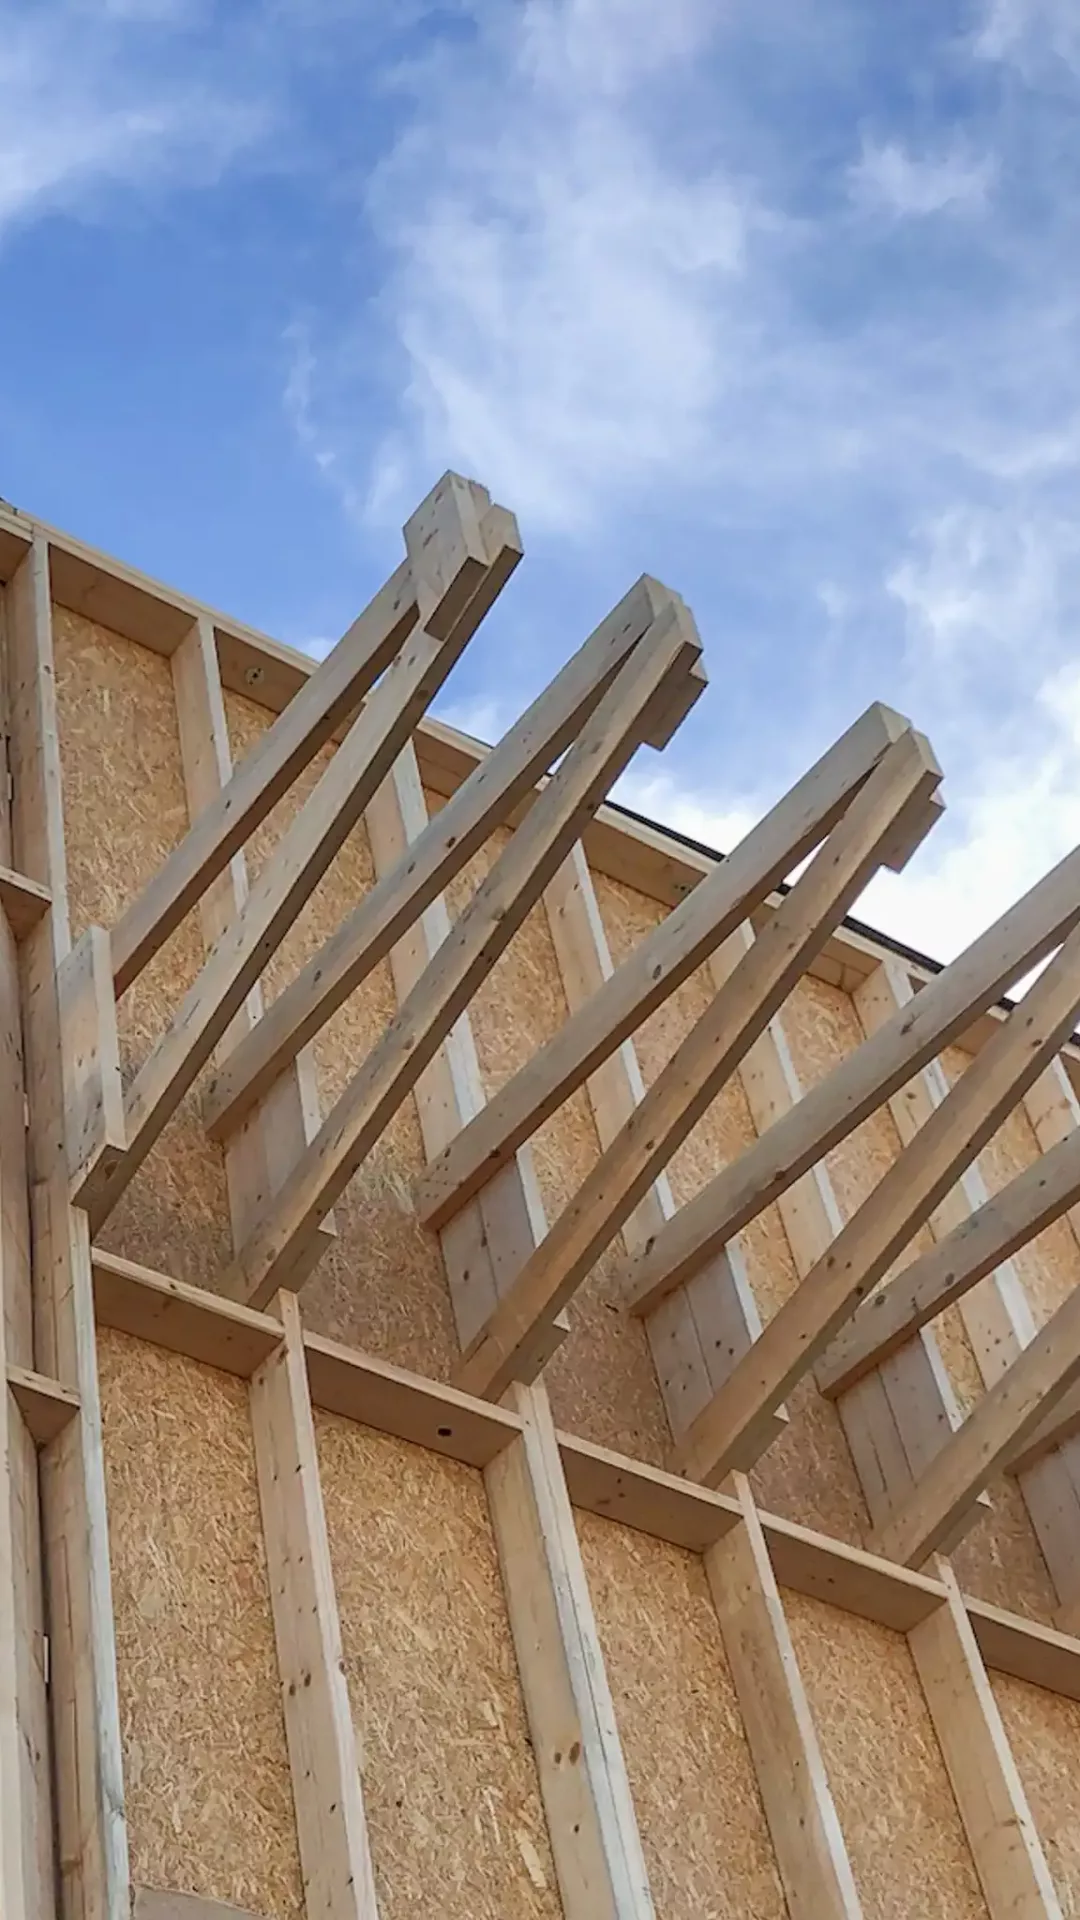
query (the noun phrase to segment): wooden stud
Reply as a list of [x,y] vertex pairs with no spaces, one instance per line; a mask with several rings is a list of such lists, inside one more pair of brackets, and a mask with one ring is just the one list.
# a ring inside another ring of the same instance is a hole
[[[521,1416],[308,1332],[303,1336],[313,1405],[477,1467],[492,1461],[523,1428]],[[281,1343],[281,1322],[206,1291],[95,1249],[95,1292],[99,1323],[248,1378]],[[737,1500],[572,1435],[555,1436],[573,1505],[700,1553],[738,1524],[742,1513]],[[779,1584],[897,1631],[906,1632],[942,1604],[946,1593],[940,1581],[767,1512],[759,1516]],[[1080,1699],[1080,1640],[965,1595],[964,1602],[986,1665],[1070,1698]]]
[[34,1363],[39,1371],[77,1393],[81,1410],[39,1455],[44,1561],[49,1614],[50,1694],[60,1910],[66,1920],[110,1920],[127,1913],[130,1902],[89,1243],[84,1215],[70,1206],[64,1130],[65,1096],[57,974],[70,949],[47,547],[39,534],[7,589],[6,628],[14,866],[50,893],[52,908],[27,935],[22,950],[26,1083],[32,1092],[26,1141],[30,1190],[33,1195]]
[[887,709],[873,706],[685,901],[656,928],[529,1065],[514,1077],[444,1152],[418,1189],[418,1207],[427,1224],[439,1227],[576,1088],[581,1085],[692,972],[831,828],[892,743],[902,735],[907,725]]
[[[744,1468],[758,1456],[765,1432],[764,1418],[816,1359],[981,1148],[1071,1028],[1080,992],[1080,930],[1075,930],[1028,995],[901,1154],[841,1232],[830,1251],[774,1317],[750,1353],[733,1372],[722,1397],[711,1403],[675,1456],[676,1469],[711,1482],[736,1466]],[[961,1439],[962,1427],[931,1462],[927,1472]]]
[[[224,1155],[233,1246],[241,1245],[259,1214],[316,1133],[321,1117],[316,1067],[311,1049],[303,1048],[267,1086],[257,1108],[226,1138]],[[214,635],[208,621],[200,618],[174,652],[171,661],[185,788],[192,824],[215,801],[232,776],[232,757]],[[204,947],[209,954],[242,909],[249,893],[246,857],[241,849],[201,897],[199,908]],[[261,985],[257,980],[219,1044],[216,1060],[223,1065],[266,1018]],[[322,1221],[312,1248],[317,1259],[336,1235],[332,1215]]]
[[492,506],[487,491],[448,473],[421,505],[404,529],[407,557],[325,660],[321,662],[138,899],[128,908],[113,932],[112,955],[117,994],[123,992],[337,727],[350,716],[401,651],[419,622],[428,625],[433,639],[465,643],[521,556],[513,517]]
[[134,1898],[132,1920],[263,1920],[262,1916],[255,1915],[226,1903],[191,1894],[139,1886],[133,1888]]
[[1063,1920],[1062,1911],[972,1625],[950,1566],[940,1561],[935,1570],[947,1596],[942,1604],[909,1632],[908,1641],[922,1685],[991,1920]]
[[[901,1009],[735,1162],[720,1173],[675,1216],[634,1264],[632,1287],[645,1293],[689,1279],[733,1234],[745,1227],[945,1047],[966,1033],[1009,984],[1047,955],[1080,923],[1080,852],[1078,848],[1061,862],[946,969],[926,981],[911,1004]],[[995,1022],[984,1043],[996,1042],[1001,1024]]]
[[[1051,1414],[1029,1434],[1030,1452],[1008,1454],[1005,1464],[1018,1475],[1019,1489],[1061,1604],[1077,1611],[1066,1616],[1069,1625],[1080,1619],[1080,1442],[1072,1442],[1068,1431],[1070,1407],[1063,1404],[1063,1432],[1056,1435]],[[974,1288],[960,1291],[958,1308],[985,1386],[993,1386],[1035,1333],[1034,1317],[1018,1272],[1007,1255]],[[939,1061],[931,1060],[889,1103],[902,1142],[909,1143],[948,1097],[949,1084]],[[856,991],[856,1001],[865,1025],[872,1031],[912,1004],[914,993],[908,973],[893,959],[887,957]],[[955,1186],[943,1196],[929,1218],[935,1236],[947,1235],[988,1202],[987,1188],[977,1158],[964,1167]],[[1054,1058],[1021,1097],[1034,1090],[1053,1069]],[[905,1363],[898,1358],[885,1364],[891,1368]],[[875,1524],[883,1525],[886,1517],[875,1513]],[[905,1500],[914,1490],[906,1486]]]
[[491,1316],[468,1346],[456,1380],[467,1390],[498,1398],[511,1379],[531,1379],[538,1367],[546,1323],[564,1307],[675,1150],[690,1131],[804,969],[809,953],[819,946],[878,865],[882,845],[902,809],[941,778],[921,738],[909,732],[893,744],[856,797],[846,815],[784,901],[755,949],[717,996],[589,1174]]
[[904,1342],[1080,1200],[1080,1133],[1066,1138],[963,1220],[934,1247],[904,1268],[868,1299],[832,1344],[817,1369],[821,1390],[837,1396],[902,1346]]
[[679,684],[697,659],[701,647],[682,609],[666,610],[622,666],[537,802],[501,853],[402,1007],[322,1125],[317,1138],[286,1181],[222,1281],[223,1290],[259,1306],[274,1289],[290,1280],[320,1218],[340,1195],[544,887],[614,778],[628,762],[641,738],[642,719],[666,683]]
[[[522,1439],[491,1461],[485,1482],[565,1920],[654,1920],[654,1911],[608,1684],[545,1391],[541,1384],[517,1393],[512,1407],[523,1423]],[[517,1266],[546,1231],[544,1213],[527,1149],[519,1151],[479,1201],[473,1201],[440,1237],[460,1340],[467,1339],[488,1299],[510,1284]],[[484,1102],[470,1022],[465,1012],[416,1084],[415,1093],[424,1145],[429,1160]],[[426,822],[426,808],[415,757],[410,747],[368,812],[368,831],[378,874],[395,868],[405,843],[420,836]],[[406,1002],[449,935],[449,917],[441,896],[390,956],[397,999]]]
[[103,928],[88,927],[57,968],[65,1097],[65,1129],[72,1201],[84,1205],[97,1186],[113,1177],[125,1154],[127,1141],[115,1003],[109,961],[109,936]]
[[995,1383],[929,1465],[907,1502],[877,1535],[878,1549],[885,1555],[915,1566],[950,1537],[955,1517],[1037,1427],[1050,1405],[1080,1379],[1080,1292],[1076,1290],[1063,1303]]
[[704,1565],[742,1715],[791,1920],[861,1920],[862,1911],[785,1614],[757,1511],[744,1478],[736,1481],[743,1522],[704,1554]]
[[310,1920],[377,1920],[378,1911],[362,1796],[358,1750],[346,1679],[299,1312],[294,1295],[282,1294],[274,1304],[284,1334],[280,1345],[253,1377],[250,1390],[252,1427],[306,1911]]
[[[630,591],[513,727],[409,846],[395,868],[376,884],[294,980],[286,986],[216,1073],[208,1089],[205,1111],[209,1130],[223,1138],[304,1041],[310,1039],[464,867],[495,828],[526,800],[533,801],[537,783],[571,743],[624,660],[662,610],[676,602],[669,590],[646,577]],[[655,745],[658,738],[655,727],[646,737]]]
[[[760,1331],[760,1315],[747,1277],[742,1249],[736,1245],[699,1278],[694,1288],[676,1296],[645,1324],[671,1431],[678,1437]],[[579,841],[544,893],[544,904],[569,1012],[573,1017],[613,974],[614,968],[586,854]],[[645,1087],[633,1041],[627,1038],[589,1078],[586,1087],[601,1149],[606,1151],[645,1095]],[[676,1210],[667,1173],[662,1169],[621,1229],[628,1253],[648,1239]],[[778,1408],[775,1420],[778,1435],[787,1423],[786,1411]]]

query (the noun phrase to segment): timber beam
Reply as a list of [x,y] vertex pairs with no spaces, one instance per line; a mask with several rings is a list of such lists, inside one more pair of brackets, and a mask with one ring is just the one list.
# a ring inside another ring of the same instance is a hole
[[[795,1293],[779,1312],[677,1449],[672,1464],[687,1475],[714,1484],[734,1467],[744,1467],[758,1457],[768,1434],[767,1417],[815,1361],[968,1166],[1071,1031],[1080,996],[1080,929],[1075,930],[1017,1009],[922,1126]],[[946,1445],[947,1452],[960,1441],[962,1429]],[[909,1011],[917,1018],[918,996]]]
[[[572,1016],[562,1031],[494,1097],[447,1148],[417,1186],[420,1217],[435,1228],[443,1224],[506,1163],[516,1149],[611,1056],[775,887],[830,831],[889,748],[907,730],[907,723],[887,708],[872,706],[744,839],[650,935]],[[918,818],[925,829],[932,817],[919,800],[882,857],[883,863],[899,857],[900,839]]]
[[531,1379],[541,1364],[547,1325],[569,1300],[729,1076],[880,863],[900,819],[934,792],[941,774],[924,739],[908,729],[889,748],[805,872],[793,886],[750,955],[739,965],[600,1159],[467,1350],[456,1379],[467,1390],[498,1398],[512,1379]]

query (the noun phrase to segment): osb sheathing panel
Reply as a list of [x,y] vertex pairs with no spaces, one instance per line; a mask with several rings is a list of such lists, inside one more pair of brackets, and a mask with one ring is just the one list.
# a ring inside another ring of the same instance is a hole
[[783,1920],[787,1912],[735,1693],[699,1557],[581,1512],[577,1517],[582,1549],[657,1911],[667,1920]]
[[1080,1704],[1008,1676],[995,1674],[992,1681],[1005,1728],[1065,1915],[1080,1914],[1080,1794],[1076,1788],[1080,1775]]
[[787,1591],[783,1596],[796,1654],[813,1713],[832,1792],[867,1920],[981,1920],[986,1911],[933,1728],[908,1647],[902,1635]]
[[[58,606],[53,612],[67,861],[73,936],[92,923],[110,927],[156,872],[188,827],[170,662]],[[112,1250],[198,1284],[211,1284],[230,1252],[222,1158],[200,1123],[196,1089],[189,1095],[105,1226],[100,1243]],[[202,963],[202,948],[196,919],[190,916],[122,998],[118,1018],[123,1073],[128,1084],[170,1019]]]
[[[412,1201],[413,1186],[425,1163],[414,1099],[409,1095],[334,1209],[339,1236],[303,1290],[305,1322],[317,1331],[442,1379],[451,1372],[459,1354],[437,1239],[419,1226]],[[355,828],[262,977],[268,1002],[295,975],[371,887],[374,869],[364,825]],[[329,1021],[314,1042],[324,1113],[330,1108],[394,1016],[396,1005],[389,964],[384,962]],[[309,767],[247,845],[249,870],[253,878],[327,765],[331,750],[326,748]],[[256,742],[271,718],[264,709],[240,697],[226,695],[226,710],[234,758],[237,762]]]
[[438,1914],[441,1920],[558,1920],[561,1909],[527,1730],[482,1480],[462,1466],[329,1415],[317,1416],[319,1458],[351,1699],[363,1756],[363,1785],[382,1920],[412,1920],[419,1914]]
[[[953,1557],[957,1573],[968,1592],[992,1602],[1051,1622],[1056,1601],[1044,1561],[1015,1481],[1003,1477],[992,1486],[993,1510],[973,1528]],[[784,1021],[796,1070],[807,1089],[825,1077],[838,1060],[857,1048],[864,1036],[851,996],[814,978],[804,978],[784,1007]],[[849,1219],[900,1154],[901,1142],[888,1108],[882,1107],[829,1154],[827,1163],[841,1213]],[[981,1396],[981,1380],[958,1310],[954,1308],[933,1323],[961,1413]],[[928,1228],[924,1228],[896,1264],[898,1268],[933,1241]]]
[[128,1828],[133,1881],[203,1895],[283,1920],[299,1920],[303,1906],[246,1388],[242,1381],[104,1328],[98,1341]]
[[[659,1464],[670,1448],[670,1436],[643,1325],[619,1306],[613,1281],[623,1253],[618,1239],[601,1258],[568,1309],[571,1332],[544,1372],[557,1424],[594,1441]],[[473,1000],[470,1015],[485,1092],[490,1096],[566,1023],[567,1007],[543,903],[533,909]],[[539,1186],[549,1223],[561,1212],[595,1162],[600,1148],[586,1094],[581,1090],[533,1136],[532,1148]],[[449,893],[451,911],[458,913],[509,837],[502,831],[494,836]]]
[[[1067,1218],[1054,1223],[1012,1257],[1031,1304],[1036,1322],[1041,1325],[1080,1282],[1080,1248]],[[988,1191],[994,1195],[1042,1156],[1035,1133],[1023,1105],[1016,1106],[980,1156],[979,1163]],[[970,1062],[971,1056],[959,1047],[951,1047],[943,1057],[943,1065],[951,1081],[955,1081]]]
[[[787,1400],[791,1426],[762,1459],[752,1478],[755,1492],[766,1508],[860,1545],[869,1526],[864,1503],[836,1410],[806,1378]],[[724,1166],[739,1156],[757,1137],[738,1074],[723,1089],[670,1163],[669,1171],[675,1200],[684,1204]],[[763,1320],[767,1321],[797,1285],[797,1274],[778,1210],[770,1206],[742,1236],[750,1282]],[[637,1031],[635,1042],[644,1078],[651,1084],[707,1006],[714,990],[704,968],[694,975]],[[596,875],[597,896],[615,963],[620,963],[663,916],[663,909],[637,892]]]

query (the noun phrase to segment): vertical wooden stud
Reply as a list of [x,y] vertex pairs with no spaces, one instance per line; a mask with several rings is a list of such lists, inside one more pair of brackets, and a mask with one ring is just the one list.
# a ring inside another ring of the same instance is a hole
[[[486,1486],[548,1827],[566,1920],[654,1920],[654,1910],[608,1683],[543,1383],[510,1391],[526,1422],[526,1433],[485,1471]],[[459,1335],[463,1346],[507,1287],[546,1229],[528,1149],[523,1149],[440,1235]],[[432,1159],[484,1100],[468,1015],[464,1015],[417,1084],[416,1100],[427,1157]],[[380,877],[395,865],[428,817],[414,752],[410,745],[368,809],[367,820],[375,867]],[[393,952],[391,961],[397,998],[404,998],[449,928],[448,912],[441,896]]]
[[299,1312],[295,1296],[282,1293],[273,1305],[283,1324],[283,1342],[253,1376],[250,1392],[258,1478],[307,1920],[377,1920],[378,1912],[362,1796],[356,1739],[345,1677],[339,1618],[332,1572]]
[[33,1250],[35,1364],[41,1372],[77,1390],[81,1410],[40,1454],[40,1483],[49,1631],[50,1697],[60,1909],[66,1920],[123,1920],[130,1900],[89,1240],[85,1214],[71,1206],[64,1132],[66,1108],[57,974],[71,950],[46,538],[40,532],[8,587],[6,633],[12,799],[12,849],[16,866],[51,892],[52,909],[30,933],[22,949],[23,1027],[29,1097],[27,1144]]

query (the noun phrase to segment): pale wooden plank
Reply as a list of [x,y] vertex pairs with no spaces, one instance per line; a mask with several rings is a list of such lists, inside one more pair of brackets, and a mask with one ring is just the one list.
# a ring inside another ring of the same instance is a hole
[[452,1388],[309,1332],[305,1334],[305,1353],[312,1399],[316,1406],[478,1469],[486,1468],[521,1431],[522,1422],[511,1411],[464,1395]]
[[462,646],[521,555],[512,519],[503,513],[499,565],[492,570],[480,522],[491,501],[486,491],[447,473],[413,516],[405,528],[407,558],[287,706],[114,929],[112,948],[117,993],[123,991],[320,748],[357,707],[399,653],[418,623],[426,621],[434,640],[449,639],[457,622]]
[[1080,1701],[1080,1640],[1023,1616],[1016,1615],[965,1595],[965,1606],[984,1662],[989,1667],[1068,1698]]
[[[674,1457],[678,1471],[711,1482],[735,1466],[745,1467],[760,1451],[765,1413],[789,1393],[955,1181],[960,1170],[974,1158],[1071,1027],[1080,991],[1080,930],[1074,932],[1015,1013],[916,1134],[845,1227],[828,1254],[772,1319],[748,1357],[735,1369],[721,1398],[710,1404]],[[929,1473],[962,1436],[962,1427],[925,1469]]]
[[379,1920],[363,1801],[358,1748],[349,1697],[323,1501],[301,1323],[295,1296],[283,1293],[274,1304],[282,1322],[282,1342],[253,1376],[250,1388],[251,1419],[306,1911],[333,1920]]
[[887,709],[873,706],[708,876],[635,950],[533,1061],[507,1084],[440,1157],[419,1188],[418,1206],[429,1224],[441,1225],[472,1192],[686,979],[747,914],[826,834],[906,724]]
[[[633,1287],[643,1289],[690,1278],[728,1239],[757,1216],[953,1040],[964,1037],[1008,985],[1053,950],[1080,923],[1080,852],[1078,848],[1061,862],[946,969],[926,981],[910,1005],[902,1008],[732,1165],[723,1170],[679,1212],[635,1264]],[[1001,1029],[996,1020],[981,1045],[993,1044]]]
[[575,1436],[559,1432],[557,1438],[568,1491],[574,1506],[700,1554],[739,1523],[739,1508],[729,1498]]
[[245,1379],[250,1377],[280,1342],[280,1326],[272,1317],[95,1247],[92,1254],[94,1300],[97,1322]]
[[671,592],[646,576],[619,603],[514,726],[407,847],[397,865],[376,884],[294,980],[288,984],[218,1070],[207,1091],[205,1111],[209,1130],[223,1137],[295,1051],[320,1028],[465,866],[499,823],[506,821],[570,744],[623,661],[664,607],[674,604]]
[[133,1888],[134,1898],[132,1920],[267,1920],[263,1917],[226,1903],[193,1894],[141,1886]]
[[[464,1389],[497,1398],[511,1378],[531,1379],[538,1364],[537,1334],[563,1308],[670,1157],[688,1134],[805,968],[808,955],[819,947],[879,864],[881,847],[902,808],[941,779],[923,739],[908,731],[889,748],[822,849],[792,889],[755,947],[720,991],[560,1215],[545,1240],[469,1346],[455,1378]],[[636,1311],[649,1303],[635,1298]]]
[[28,935],[22,947],[24,1044],[30,1100],[26,1155],[34,1199],[32,1216],[36,1366],[80,1395],[80,1412],[39,1456],[44,1559],[50,1627],[50,1688],[59,1902],[67,1920],[92,1920],[127,1912],[130,1899],[89,1245],[84,1216],[70,1206],[64,1128],[64,1088],[57,973],[70,948],[47,546],[40,533],[6,591],[13,852],[15,868],[50,891],[53,908]]
[[742,1716],[791,1920],[861,1920],[861,1907],[775,1575],[750,1491],[740,1475],[735,1483],[743,1518],[738,1526],[705,1554],[704,1564]]
[[[517,1396],[514,1409],[523,1422],[522,1442],[502,1451],[486,1470],[485,1483],[544,1806],[566,1920],[654,1920],[654,1911],[603,1659],[545,1391],[539,1384]],[[440,1236],[459,1339],[467,1338],[482,1302],[510,1284],[516,1267],[547,1228],[527,1146]],[[415,1093],[425,1151],[430,1159],[483,1104],[484,1096],[468,1014],[464,1013],[417,1082]],[[396,867],[406,844],[422,834],[427,816],[416,759],[410,747],[368,812],[368,827],[377,873]],[[441,895],[390,956],[396,995],[403,1004],[450,933],[449,917]]]
[[16,941],[21,943],[48,911],[51,904],[49,889],[5,866],[0,866],[0,902]]
[[[246,1123],[229,1131],[224,1156],[233,1246],[241,1245],[258,1214],[317,1131],[321,1116],[316,1068],[311,1049],[304,1048],[268,1085]],[[173,653],[171,663],[185,789],[191,824],[214,803],[232,776],[232,755],[214,635],[210,622],[200,617]],[[243,908],[249,892],[246,856],[241,848],[201,896],[199,912],[204,948],[209,953]],[[256,981],[220,1042],[214,1059],[222,1067],[265,1019],[261,981]],[[313,1257],[317,1259],[336,1235],[332,1214],[322,1221],[313,1242]]]
[[90,926],[60,962],[57,971],[65,1097],[65,1135],[73,1201],[80,1204],[97,1182],[110,1179],[122,1161],[127,1143],[116,1012],[109,962],[109,936],[103,928]]
[[936,1569],[947,1594],[944,1602],[909,1633],[908,1641],[921,1681],[991,1920],[1063,1920],[1062,1910],[973,1629],[951,1569],[943,1563]]
[[1080,1379],[1080,1292],[1071,1294],[996,1382],[930,1464],[905,1505],[878,1534],[876,1545],[882,1554],[916,1566],[948,1537],[956,1514],[986,1484],[1035,1429],[1053,1403]]
[[401,1008],[326,1119],[316,1139],[280,1191],[222,1281],[223,1290],[258,1305],[289,1278],[319,1219],[339,1196],[515,931],[579,834],[583,823],[639,745],[642,719],[666,681],[681,682],[700,653],[700,643],[683,609],[666,608],[620,669],[532,810],[503,850]]

